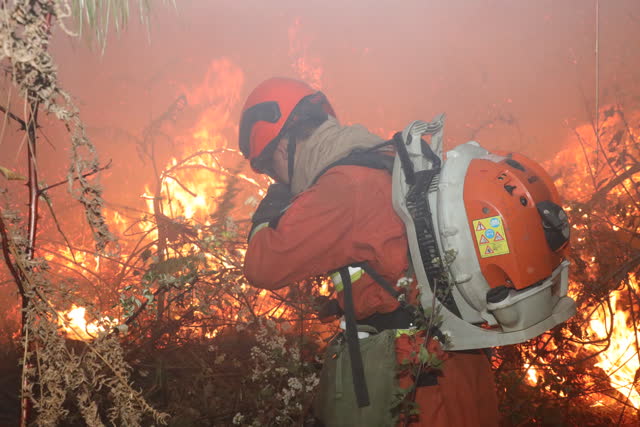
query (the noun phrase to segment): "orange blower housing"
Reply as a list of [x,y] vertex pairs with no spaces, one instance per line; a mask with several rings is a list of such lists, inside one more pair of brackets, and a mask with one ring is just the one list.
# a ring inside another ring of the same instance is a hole
[[502,286],[509,288],[522,289],[540,282],[547,278],[565,257],[568,240],[568,228],[566,229],[567,239],[559,239],[557,244],[549,240],[549,232],[545,233],[544,223],[541,217],[541,210],[548,206],[560,206],[560,200],[557,190],[547,173],[536,163],[520,154],[510,153],[498,162],[484,159],[475,159],[470,162],[465,180],[464,199],[471,233],[475,238],[475,248],[482,273],[491,288]]

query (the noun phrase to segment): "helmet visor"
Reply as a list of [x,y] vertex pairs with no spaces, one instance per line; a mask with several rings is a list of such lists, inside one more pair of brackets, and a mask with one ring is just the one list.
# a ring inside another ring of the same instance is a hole
[[251,166],[255,171],[269,175],[272,179],[278,180],[278,177],[273,168],[273,156],[275,152],[278,145],[279,137],[269,143],[258,157],[255,158],[250,161]]
[[251,150],[251,133],[254,126],[257,122],[264,121],[271,123],[276,123],[281,117],[280,109],[276,101],[269,101],[257,104],[248,109],[243,113],[240,125],[239,134],[239,144],[241,151],[246,158],[250,158]]

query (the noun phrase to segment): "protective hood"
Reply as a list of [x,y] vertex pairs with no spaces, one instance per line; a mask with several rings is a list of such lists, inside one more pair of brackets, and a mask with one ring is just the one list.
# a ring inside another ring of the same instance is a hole
[[291,186],[292,194],[298,194],[308,188],[322,171],[328,166],[345,157],[356,149],[366,149],[383,142],[381,138],[371,133],[362,125],[341,126],[335,118],[330,116],[328,120],[318,127],[309,138],[298,143],[296,148],[294,170]]

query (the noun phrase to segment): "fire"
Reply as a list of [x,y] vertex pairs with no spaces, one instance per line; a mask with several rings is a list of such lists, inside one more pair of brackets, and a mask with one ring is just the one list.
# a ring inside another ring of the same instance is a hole
[[[621,301],[628,301],[622,291],[616,290],[610,294],[609,303],[614,311],[611,315],[605,303],[598,307],[590,321],[590,328],[595,338],[604,340],[611,334],[608,344],[593,345],[595,351],[601,350],[596,366],[602,368],[609,377],[612,386],[622,393],[635,408],[640,408],[640,394],[635,387],[636,374],[640,368],[640,360],[638,355],[637,338],[637,330],[633,320]],[[634,291],[638,292],[638,283],[636,278],[633,274],[629,279],[629,284]]]
[[[628,257],[628,240],[637,232],[636,221],[639,211],[634,199],[638,197],[637,184],[640,179],[634,160],[638,153],[636,129],[640,128],[640,113],[626,114],[617,107],[608,106],[602,109],[603,119],[600,123],[599,139],[594,136],[594,131],[591,125],[580,126],[574,130],[574,140],[548,166],[564,199],[573,203],[566,210],[572,217],[573,252],[582,262],[577,272],[585,282],[592,282],[591,286],[611,286],[611,282],[603,284],[603,278],[609,274],[606,268],[608,261],[613,267],[622,264],[620,260]],[[636,388],[636,374],[640,368],[637,331],[638,321],[635,314],[640,307],[631,295],[638,293],[637,277],[630,271],[627,278],[620,283],[624,288],[612,291],[603,303],[599,297],[595,302],[596,306],[586,306],[579,309],[579,313],[591,315],[585,320],[588,327],[585,333],[586,342],[576,351],[595,356],[595,367],[600,368],[608,378],[608,383],[623,396],[621,400],[636,408],[640,408],[640,394]],[[611,401],[604,384],[596,384],[584,379],[596,394],[589,398],[593,406],[608,406],[602,402]],[[570,294],[574,296],[583,295],[584,285],[574,278],[570,286]],[[536,384],[529,361],[526,366],[528,383]]]
[[312,56],[308,52],[310,40],[301,36],[301,25],[300,18],[296,18],[294,22],[288,29],[289,47],[289,56],[292,62],[291,67],[301,79],[307,82],[314,88],[319,89],[322,87],[322,78],[324,72],[319,58]]
[[[122,236],[141,235],[140,246],[148,245],[148,251],[155,256],[159,251],[160,227],[173,228],[178,235],[184,228],[198,226],[194,239],[203,237],[203,228],[212,226],[212,216],[232,180],[238,180],[248,194],[239,204],[244,213],[252,211],[270,183],[269,179],[240,171],[245,162],[235,148],[237,117],[245,78],[242,70],[228,58],[212,61],[201,84],[183,89],[192,119],[176,138],[174,156],[163,165],[159,165],[158,176],[150,176],[136,190],[144,207],[131,214],[113,209],[107,212],[109,224]],[[598,353],[595,365],[608,376],[611,386],[618,390],[636,408],[640,408],[640,395],[634,386],[637,373],[640,369],[635,325],[629,311],[631,302],[624,291],[613,291],[608,301],[613,310],[612,316],[605,305],[599,306],[588,320],[589,330],[585,333],[595,340],[605,340],[606,344],[586,345],[591,354]],[[554,162],[563,173],[556,172],[556,182],[566,200],[585,202],[613,175],[605,160],[593,163],[592,152],[597,156],[603,152],[588,135],[592,130],[585,126],[576,129],[576,136],[587,149],[575,144],[558,154]],[[112,259],[96,257],[89,250],[74,250],[61,245],[43,254],[47,259],[71,269],[89,271],[99,277],[132,267],[143,273],[148,266],[143,263],[132,266],[126,254]],[[300,19],[296,19],[289,29],[289,56],[293,72],[319,90],[322,85],[323,69],[319,60],[310,53],[311,41],[302,34]],[[192,310],[193,322],[180,327],[177,336],[214,339],[224,326],[207,323],[215,306],[201,307],[207,304],[194,287],[185,305],[167,314],[168,319],[180,322],[184,311]],[[69,310],[59,312],[61,328],[72,338],[91,340],[119,323],[106,316],[89,323],[85,307],[73,305]],[[574,244],[588,246],[592,220],[610,215],[606,212],[593,212],[576,205],[565,208],[578,222],[573,222]],[[255,314],[279,318],[286,315],[287,305],[273,300],[267,291],[255,290]],[[539,386],[546,373],[543,369],[547,361],[532,357],[523,364],[523,380],[532,387]],[[245,251],[239,248],[232,255],[205,253],[204,258],[222,269],[238,269]],[[162,249],[164,259],[184,256],[201,250],[186,238],[184,242]],[[620,199],[637,184],[635,176],[630,176],[611,188],[605,196]],[[238,319],[241,302],[230,299],[223,313],[214,313],[224,320],[232,322]],[[601,274],[597,267],[597,257],[590,251],[583,259],[588,276],[595,279]],[[611,215],[610,231],[619,232],[629,228]],[[139,275],[124,283],[116,282],[117,290],[140,284]],[[569,293],[576,297],[581,284],[572,280]],[[320,294],[327,295],[331,292],[328,281],[321,283]],[[637,293],[638,284],[634,275],[630,280],[630,285]],[[124,241],[123,254],[135,244]],[[239,289],[247,293],[250,289],[241,283]],[[565,360],[573,355],[561,354],[556,357]],[[623,173],[631,169],[624,165],[617,173]],[[626,204],[630,212],[635,212],[636,206]],[[544,383],[544,389],[552,393],[550,385]],[[388,130],[378,129],[378,133],[388,135]],[[80,247],[81,236],[73,240]],[[564,391],[557,391],[559,397],[565,396]],[[614,125],[605,121],[602,127]],[[602,405],[600,400],[593,405]]]
[[[140,202],[137,206],[109,206],[105,214],[111,229],[119,238],[119,252],[101,257],[94,254],[89,235],[82,232],[68,233],[64,241],[43,243],[39,249],[60,278],[70,282],[87,301],[96,305],[97,310],[119,316],[123,299],[131,301],[134,313],[145,300],[156,302],[152,294],[158,290],[158,282],[152,282],[145,291],[141,284],[142,275],[155,263],[176,260],[203,252],[196,241],[203,241],[213,227],[232,230],[239,215],[247,216],[255,208],[240,201],[215,224],[213,216],[221,199],[235,179],[245,198],[259,198],[269,184],[269,180],[239,171],[247,165],[236,148],[237,128],[237,113],[244,83],[244,72],[228,58],[213,60],[200,84],[182,88],[181,108],[171,118],[177,125],[172,137],[173,155],[145,179],[139,180],[141,187],[123,188],[130,194],[138,193]],[[91,322],[87,317],[86,303],[81,303],[58,313],[60,328],[72,339],[91,340],[115,325],[107,315]],[[193,313],[192,326],[186,325],[177,335],[188,337],[196,333],[201,337],[213,339],[219,330],[202,320],[208,315],[211,319],[215,304],[198,300],[195,288],[186,303],[166,313],[167,318]],[[221,251],[214,253],[204,251],[203,256],[212,266],[237,271],[243,255],[242,250],[228,253]],[[229,313],[214,313],[219,318],[237,317],[240,303],[233,303],[228,306]],[[261,294],[265,303],[261,313],[275,306],[269,295]],[[63,225],[66,231],[81,229],[72,223]],[[97,299],[96,287],[102,291]],[[185,288],[193,287],[191,283],[185,283]],[[167,293],[180,291],[172,289]]]
[[[237,215],[249,216],[271,182],[268,178],[239,171],[246,163],[230,139],[236,137],[237,118],[233,113],[239,105],[241,91],[244,80],[243,72],[227,58],[212,62],[202,84],[191,88],[184,89],[190,110],[198,114],[192,126],[185,129],[175,145],[182,148],[158,173],[157,180],[149,179],[142,190],[141,200],[146,207],[144,217],[128,218],[123,215],[113,215],[114,223],[122,233],[127,229],[131,235],[135,231],[145,236],[145,242],[155,242],[148,248],[153,256],[152,261],[177,259],[201,252],[202,248],[197,246],[196,239],[204,240],[212,226],[228,230],[236,228]],[[195,337],[211,339],[221,330],[208,320],[214,311],[216,317],[236,321],[242,302],[230,300],[226,302],[225,313],[218,311],[220,307],[210,306],[196,296],[197,292],[194,287],[188,307],[182,307],[193,319],[191,323],[181,327],[178,335],[186,338]],[[238,287],[242,292],[253,293],[255,314],[281,318],[289,310],[287,306],[272,299],[269,292],[249,289],[242,284]],[[203,258],[218,269],[239,270],[244,252],[241,247],[229,253],[223,251],[205,252]],[[232,184],[242,189],[244,202],[240,199],[232,218],[230,213],[224,218],[214,218],[221,221],[216,224],[212,216]],[[176,321],[181,320],[182,312],[174,311],[169,315]],[[142,297],[132,290],[126,296],[136,301]],[[120,262],[125,265],[129,262],[124,259]],[[302,68],[297,68],[296,72],[302,72]]]
[[524,368],[526,372],[526,379],[527,383],[533,386],[537,385],[538,381],[538,374],[536,369],[531,363],[527,362],[526,364],[525,362]]
[[100,334],[106,332],[109,328],[114,328],[118,322],[108,317],[103,317],[91,323],[87,323],[86,318],[86,308],[77,306],[73,304],[70,310],[58,312],[60,325],[70,338],[88,341],[94,339]]
[[188,94],[187,99],[194,112],[198,112],[199,116],[194,126],[177,141],[185,148],[182,153],[171,159],[160,174],[159,183],[146,186],[142,197],[146,203],[148,211],[158,213],[153,200],[160,198],[160,212],[168,217],[195,220],[208,226],[208,218],[217,208],[216,201],[225,194],[232,178],[250,186],[255,191],[262,191],[267,181],[260,182],[238,171],[244,162],[230,139],[236,137],[237,118],[233,114],[239,105],[241,92],[244,82],[244,72],[230,60],[225,58],[212,61],[202,83],[194,87],[184,89]]
[[[158,132],[144,130],[144,147],[135,147],[145,160],[148,176],[131,179],[132,185],[121,190],[130,197],[108,204],[104,214],[112,231],[119,237],[118,250],[104,256],[95,256],[88,228],[76,225],[70,216],[62,218],[62,227],[67,235],[62,239],[41,241],[40,252],[50,263],[56,275],[85,300],[58,314],[61,329],[72,339],[89,340],[115,326],[104,313],[123,318],[136,312],[143,303],[149,303],[148,313],[136,320],[150,321],[155,318],[155,308],[166,318],[185,323],[176,335],[180,337],[214,338],[219,331],[218,324],[231,324],[239,318],[239,312],[248,301],[235,301],[236,295],[218,297],[229,299],[221,303],[209,297],[192,283],[179,285],[193,290],[183,295],[178,287],[168,289],[165,302],[156,297],[161,285],[157,278],[145,278],[145,274],[164,263],[171,272],[160,275],[182,275],[181,260],[196,257],[210,269],[233,271],[238,278],[244,254],[244,236],[233,237],[233,232],[247,221],[272,181],[268,177],[252,174],[236,146],[238,113],[244,93],[245,77],[243,70],[228,57],[213,60],[199,84],[182,86],[176,104],[168,109],[165,122],[159,122]],[[289,55],[293,72],[320,88],[323,72],[319,59],[309,55],[309,40],[304,37],[297,19],[289,31]],[[271,293],[247,287],[238,279],[238,290],[250,296],[254,315],[287,318],[290,306],[273,298]],[[232,186],[240,195],[217,217],[219,205]],[[171,154],[159,149],[165,140],[152,147],[158,134],[164,139],[165,133],[171,144]],[[222,231],[228,240],[232,235],[229,249],[218,248],[218,236],[208,236]],[[86,318],[89,304],[100,314],[96,321]],[[55,232],[54,224],[43,221],[40,228]],[[177,305],[170,297],[178,293],[181,299]],[[153,160],[153,171],[149,168],[151,156],[164,156]],[[329,293],[324,284],[321,293]],[[124,301],[131,303],[127,309]]]

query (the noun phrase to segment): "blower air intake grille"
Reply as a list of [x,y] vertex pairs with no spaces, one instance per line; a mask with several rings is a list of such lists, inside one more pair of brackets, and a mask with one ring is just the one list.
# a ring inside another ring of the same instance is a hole
[[[425,272],[432,292],[447,309],[460,318],[460,313],[449,288],[448,273],[444,269],[432,221],[432,214],[428,198],[428,194],[434,180],[438,180],[440,169],[418,171],[415,175],[415,183],[408,192],[406,199],[406,205],[414,223],[417,236],[417,240]],[[434,260],[441,260],[435,263]]]

